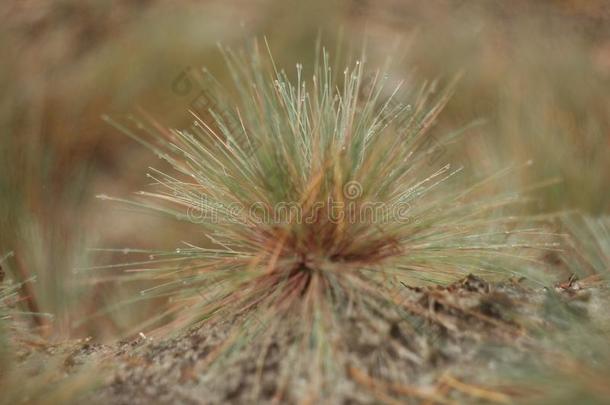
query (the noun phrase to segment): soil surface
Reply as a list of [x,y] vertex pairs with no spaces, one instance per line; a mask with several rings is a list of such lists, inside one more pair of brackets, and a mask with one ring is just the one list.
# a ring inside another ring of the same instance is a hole
[[394,300],[397,304],[392,310],[379,306],[378,318],[363,318],[355,314],[347,315],[340,321],[345,344],[332,357],[333,378],[322,392],[311,393],[306,376],[285,378],[295,366],[290,359],[291,341],[289,336],[279,336],[263,351],[263,343],[253,339],[246,350],[239,350],[220,365],[209,361],[215,350],[226,340],[231,328],[231,321],[196,327],[160,341],[144,337],[112,346],[83,343],[70,352],[64,362],[66,369],[92,364],[99,368],[103,380],[99,388],[88,394],[87,402],[120,404],[283,403],[307,402],[357,404],[382,403],[505,403],[517,393],[495,379],[504,368],[523,364],[539,349],[533,335],[537,331],[560,327],[566,313],[587,320],[592,304],[591,291],[572,278],[552,289],[529,286],[526,281],[513,279],[498,283],[489,283],[473,276],[468,277],[447,287],[399,288]]

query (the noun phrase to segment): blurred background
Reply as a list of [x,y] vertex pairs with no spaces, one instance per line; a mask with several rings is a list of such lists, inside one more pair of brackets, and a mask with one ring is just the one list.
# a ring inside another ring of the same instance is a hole
[[[174,248],[182,241],[200,237],[192,227],[183,229],[153,216],[126,212],[115,204],[94,198],[99,194],[127,197],[146,186],[146,168],[159,164],[158,158],[100,119],[104,115],[123,117],[142,109],[166,126],[180,128],[190,123],[186,109],[197,95],[196,89],[175,90],[175,83],[187,69],[206,66],[223,81],[222,59],[216,44],[238,47],[251,39],[266,36],[278,64],[289,70],[297,63],[312,64],[317,36],[332,50],[358,50],[366,43],[368,61],[375,65],[392,56],[391,74],[414,83],[463,74],[455,93],[434,129],[442,134],[478,121],[451,150],[451,158],[466,166],[467,174],[480,176],[506,166],[532,161],[533,165],[510,180],[520,186],[556,178],[562,180],[537,192],[537,213],[571,209],[597,215],[610,212],[610,2],[603,0],[526,0],[417,1],[413,0],[275,1],[229,1],[25,0],[1,2],[0,16],[0,257],[11,251],[14,255],[1,264],[13,282],[36,279],[22,287],[28,311],[51,313],[54,317],[34,317],[33,322],[41,335],[53,339],[93,336],[100,341],[131,333],[132,326],[162,311],[163,302],[142,301],[100,316],[91,316],[138,293],[142,286],[112,281],[113,270],[87,271],[82,269],[133,260],[132,249]],[[116,252],[94,252],[92,247],[116,247]]]

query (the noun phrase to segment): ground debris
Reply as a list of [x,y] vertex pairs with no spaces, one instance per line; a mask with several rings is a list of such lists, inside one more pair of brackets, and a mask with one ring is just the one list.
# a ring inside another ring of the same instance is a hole
[[[527,286],[523,280],[512,279],[499,283],[491,283],[471,275],[446,287],[404,288],[394,299],[397,305],[392,310],[372,301],[368,304],[372,312],[382,316],[353,313],[340,321],[344,343],[336,348],[335,368],[338,374],[330,389],[319,402],[354,404],[419,402],[436,403],[460,403],[467,399],[495,403],[507,403],[509,394],[488,388],[485,376],[502,364],[511,362],[518,363],[528,355],[529,336],[524,325],[546,324],[544,309],[548,290]],[[289,335],[278,336],[267,348],[259,371],[257,367],[263,348],[262,342],[252,341],[250,349],[237,352],[230,361],[215,367],[207,360],[226,339],[232,324],[228,320],[221,323],[193,328],[166,340],[142,341],[134,346],[124,343],[118,347],[112,360],[112,375],[107,384],[91,395],[91,402],[124,404],[173,403],[293,403],[302,398],[307,382],[298,376],[287,382],[283,378],[293,366],[287,359],[293,341]]]

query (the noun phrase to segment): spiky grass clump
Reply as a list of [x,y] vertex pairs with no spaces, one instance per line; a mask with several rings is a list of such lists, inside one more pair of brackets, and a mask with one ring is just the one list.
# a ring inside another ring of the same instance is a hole
[[[234,343],[254,334],[253,324],[270,334],[284,322],[298,321],[290,333],[303,337],[306,348],[318,354],[327,346],[334,319],[357,309],[374,317],[370,302],[395,304],[398,281],[446,283],[469,273],[507,276],[524,270],[531,251],[549,247],[543,230],[516,225],[519,218],[507,215],[509,208],[527,199],[515,192],[487,193],[494,182],[511,171],[505,171],[464,185],[453,180],[461,169],[444,162],[445,143],[458,133],[438,139],[429,132],[443,106],[449,99],[452,86],[437,94],[436,83],[416,87],[390,86],[390,80],[380,71],[366,72],[363,59],[340,73],[331,67],[325,51],[314,67],[312,80],[306,81],[300,64],[293,79],[256,49],[250,55],[224,51],[233,86],[223,88],[210,78],[205,100],[214,99],[213,106],[194,113],[194,124],[186,130],[169,130],[154,121],[137,122],[138,131],[116,121],[110,122],[148,147],[172,166],[169,171],[153,170],[148,174],[155,190],[140,193],[141,201],[120,200],[136,207],[161,212],[179,220],[192,222],[203,233],[200,240],[184,242],[184,246],[170,252],[140,251],[151,259],[124,265],[134,279],[158,279],[158,286],[142,292],[145,297],[168,297],[173,304],[167,312],[201,320],[237,319]],[[515,258],[520,259],[521,267],[510,267]]]
[[567,231],[568,235],[570,235],[569,244],[570,249],[565,256],[565,260],[570,268],[581,278],[596,276],[609,282],[610,272],[610,217],[594,217],[573,213],[564,215],[562,222]]
[[[38,318],[47,320],[52,319],[52,315],[47,313],[33,312],[28,304],[28,294],[32,291],[30,287],[37,279],[33,277],[20,282],[9,266],[8,263],[14,255],[12,251],[2,256],[0,256],[0,360],[4,364],[8,364],[11,356],[11,337],[20,336],[18,337],[28,336],[39,331],[35,328],[31,328]],[[7,366],[4,371],[9,371]]]
[[[0,393],[0,405],[20,403],[52,404],[63,403],[76,403],[98,383],[100,368],[96,367],[95,373],[88,367],[76,367],[71,370],[73,374],[66,373],[66,365],[65,356],[60,355],[54,358],[61,344],[51,345],[37,335],[38,330],[32,327],[35,322],[34,317],[51,319],[51,314],[29,312],[26,294],[32,291],[24,287],[35,281],[35,277],[16,283],[14,275],[7,263],[14,256],[11,252],[0,257]],[[64,344],[69,347],[70,343]]]
[[[26,299],[23,293],[27,284],[33,282],[34,278],[29,279],[22,282],[16,282],[13,278],[8,266],[8,260],[14,255],[10,252],[0,257],[0,359],[6,364],[10,352],[9,347],[9,335],[14,332],[25,334],[28,329],[26,326],[32,314],[24,303]],[[41,316],[49,317],[49,314],[35,314]]]
[[610,392],[609,376],[610,366],[610,351],[607,344],[610,334],[610,319],[607,308],[610,297],[608,290],[610,279],[610,217],[593,217],[576,213],[562,215],[561,222],[568,237],[561,259],[572,275],[569,280],[556,284],[554,289],[547,291],[543,331],[537,331],[537,350],[516,369],[509,369],[507,373],[527,395],[520,402],[535,404],[541,403],[566,404],[576,403],[599,404],[607,403]]
[[[8,324],[11,318],[11,312],[9,306],[9,301],[17,295],[17,288],[4,282],[5,276],[5,272],[2,266],[3,263],[6,259],[6,257],[1,257],[0,260],[0,361],[4,364],[8,364],[8,338],[7,334],[8,330]],[[0,372],[0,380],[2,377],[3,372]]]

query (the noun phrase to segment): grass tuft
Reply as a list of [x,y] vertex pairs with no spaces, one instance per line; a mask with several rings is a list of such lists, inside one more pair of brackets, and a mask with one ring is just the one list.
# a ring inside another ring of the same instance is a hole
[[[254,337],[263,343],[270,334],[283,333],[301,339],[303,348],[312,352],[312,364],[299,364],[305,368],[332,369],[327,360],[338,331],[333,325],[337,318],[354,311],[374,318],[373,304],[400,305],[395,296],[402,284],[447,283],[471,273],[492,277],[521,276],[542,257],[541,251],[558,249],[555,235],[540,226],[545,217],[522,216],[522,207],[531,202],[526,193],[500,189],[501,181],[529,164],[506,169],[485,178],[454,182],[463,168],[449,162],[444,152],[462,130],[442,137],[433,130],[436,119],[452,94],[455,81],[442,87],[437,81],[416,86],[392,82],[383,71],[367,68],[364,56],[344,69],[332,65],[327,51],[322,50],[309,78],[300,64],[290,73],[277,67],[272,57],[256,45],[248,51],[222,50],[232,82],[222,87],[206,70],[200,71],[207,108],[192,111],[193,126],[181,130],[167,129],[150,117],[124,122],[106,118],[113,125],[150,149],[163,160],[164,169],[150,169],[151,188],[130,200],[103,195],[99,198],[120,201],[135,209],[160,213],[176,220],[191,223],[203,235],[171,251],[123,250],[142,258],[110,268],[124,268],[123,280],[154,280],[155,286],[142,292],[138,299],[165,298],[170,306],[158,319],[173,315],[178,322],[235,320],[235,332],[220,350],[218,356],[245,346]],[[332,379],[317,378],[318,382],[332,383]]]

